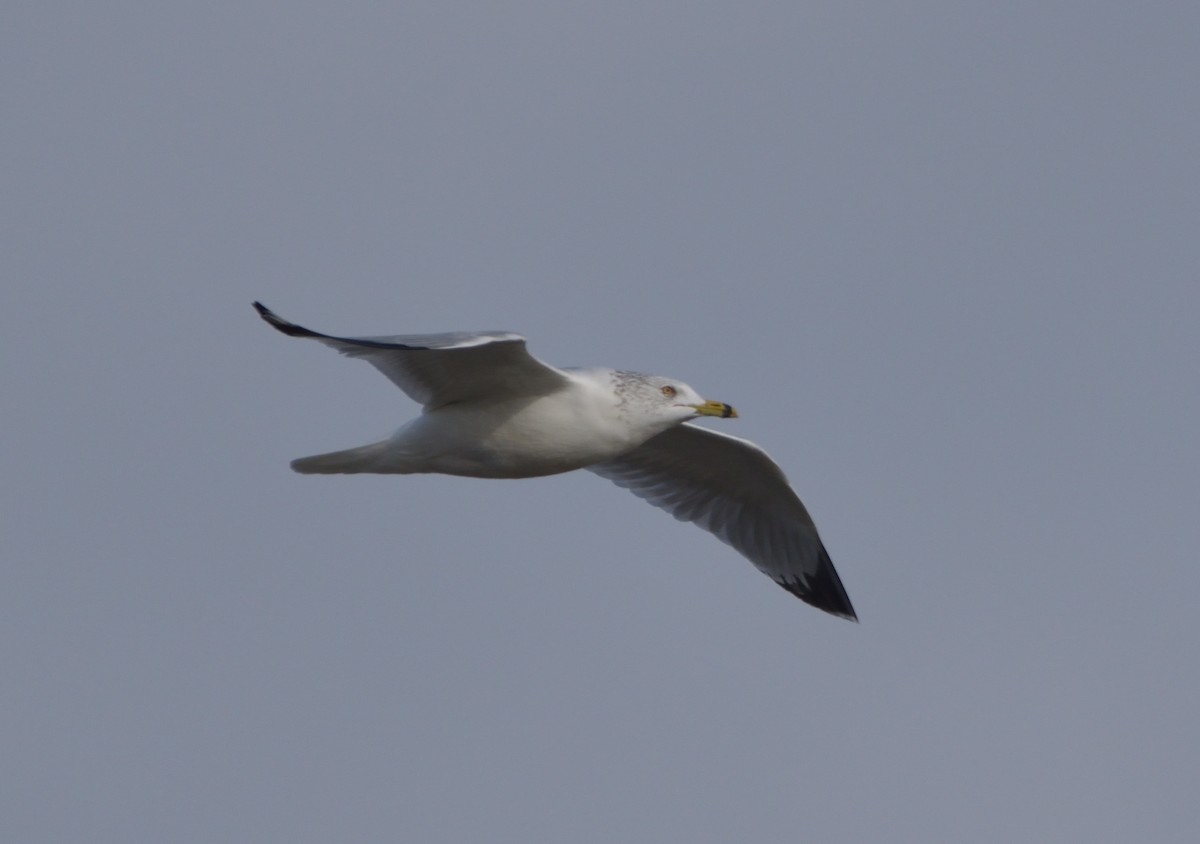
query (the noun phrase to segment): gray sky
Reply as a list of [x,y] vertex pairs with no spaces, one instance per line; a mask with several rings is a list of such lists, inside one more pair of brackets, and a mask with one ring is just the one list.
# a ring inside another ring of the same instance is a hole
[[[17,842],[637,841],[1192,841],[1200,825],[1197,651],[1200,232],[1200,10],[1188,3],[239,3],[9,3],[0,48],[3,95],[2,519],[0,839]],[[380,438],[418,409],[368,366],[272,333],[249,308],[254,298],[315,329],[356,334],[497,328],[525,332],[535,355],[558,365],[606,365],[673,375],[742,412],[719,429],[758,441],[784,468],[815,517],[863,623],[851,625],[804,606],[719,542],[586,473],[514,483],[430,477],[298,477],[288,459]]]

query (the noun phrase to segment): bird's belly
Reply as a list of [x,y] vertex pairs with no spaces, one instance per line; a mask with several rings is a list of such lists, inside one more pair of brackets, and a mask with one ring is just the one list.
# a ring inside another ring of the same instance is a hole
[[639,444],[614,435],[611,428],[599,425],[586,409],[561,408],[552,416],[545,415],[533,401],[493,410],[482,425],[478,416],[449,407],[431,411],[399,433],[420,446],[423,466],[420,471],[486,478],[521,478],[551,475],[579,469],[616,456]]

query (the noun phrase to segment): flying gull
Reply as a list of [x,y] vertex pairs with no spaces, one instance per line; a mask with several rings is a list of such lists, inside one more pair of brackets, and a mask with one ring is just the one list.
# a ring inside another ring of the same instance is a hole
[[253,305],[264,320],[288,336],[314,339],[348,356],[366,360],[423,407],[423,413],[378,443],[293,460],[290,466],[299,473],[435,473],[484,478],[527,478],[587,468],[683,521],[692,522],[734,548],[787,591],[819,609],[850,620],[858,619],[810,516],[777,465],[754,443],[690,424],[696,417],[737,417],[731,405],[705,399],[679,380],[612,369],[553,368],[528,354],[524,336],[507,332],[470,332],[378,337],[344,338],[321,334],[287,321],[256,301]]

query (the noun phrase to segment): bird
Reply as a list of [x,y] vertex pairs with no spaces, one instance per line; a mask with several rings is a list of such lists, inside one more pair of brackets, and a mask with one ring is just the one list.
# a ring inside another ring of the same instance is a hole
[[422,413],[379,442],[292,460],[291,468],[300,474],[398,474],[437,473],[467,477],[512,479],[545,476],[583,469],[608,480],[683,521],[693,523],[735,549],[781,587],[819,610],[853,621],[859,620],[809,513],[778,466],[759,446],[740,438],[693,424],[699,418],[733,419],[739,415],[729,404],[705,399],[686,383],[666,377],[604,368],[553,367],[530,355],[523,335],[505,331],[354,337],[330,336],[287,321],[256,300],[254,307],[264,321],[287,336],[316,340],[348,357],[366,360],[423,408]]

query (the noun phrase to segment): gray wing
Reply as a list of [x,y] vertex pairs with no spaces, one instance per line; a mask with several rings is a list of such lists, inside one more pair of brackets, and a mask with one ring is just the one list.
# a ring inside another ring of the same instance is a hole
[[763,450],[748,441],[684,423],[654,437],[624,456],[587,467],[677,518],[700,526],[740,552],[775,582],[804,601],[830,613],[852,620],[858,620],[842,583],[820,539],[812,519],[778,467]]
[[527,352],[525,338],[518,334],[503,332],[477,333],[463,332],[421,335],[351,338],[334,337],[313,331],[283,319],[256,301],[254,307],[265,321],[286,335],[315,339],[347,356],[366,360],[427,410],[458,402],[548,394],[569,384],[566,374],[539,361]]

